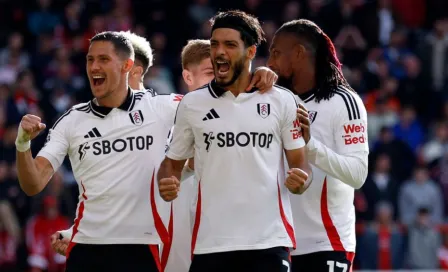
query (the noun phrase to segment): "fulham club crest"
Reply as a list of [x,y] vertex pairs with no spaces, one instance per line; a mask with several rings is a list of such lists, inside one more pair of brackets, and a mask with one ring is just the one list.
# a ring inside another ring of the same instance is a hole
[[138,111],[133,111],[130,113],[129,114],[130,119],[133,124],[138,126],[142,125],[142,124],[144,120],[143,114],[142,114],[141,110],[136,110]]
[[308,114],[311,125],[312,124],[316,118],[317,114],[317,112],[315,111],[308,111]]
[[267,118],[270,114],[270,104],[268,103],[258,103],[257,106],[257,111],[259,115],[263,118]]

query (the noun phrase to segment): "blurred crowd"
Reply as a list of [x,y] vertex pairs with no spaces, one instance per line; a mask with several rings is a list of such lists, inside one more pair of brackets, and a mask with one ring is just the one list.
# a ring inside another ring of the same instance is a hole
[[[448,268],[448,233],[446,227],[448,208],[448,0],[191,0],[187,1],[159,0],[0,0],[0,200],[0,271],[63,271],[64,258],[53,253],[50,248],[49,236],[57,230],[66,228],[73,222],[78,196],[78,189],[68,162],[56,173],[43,193],[33,197],[27,197],[20,189],[15,171],[15,141],[18,123],[25,113],[39,115],[49,127],[66,110],[74,104],[91,99],[91,94],[85,72],[85,56],[91,36],[104,30],[129,30],[148,38],[155,52],[155,62],[145,79],[145,86],[152,87],[159,93],[186,92],[181,76],[180,50],[189,38],[210,38],[208,19],[220,9],[237,8],[259,16],[269,42],[276,29],[284,22],[299,18],[306,18],[314,21],[324,29],[334,41],[347,79],[364,100],[368,113],[368,129],[370,149],[369,175],[364,187],[356,192],[355,205],[357,216],[358,247],[355,266],[360,269],[437,268]],[[254,67],[266,64],[269,45],[259,47]],[[45,132],[32,143],[33,155],[41,148],[46,138]]]

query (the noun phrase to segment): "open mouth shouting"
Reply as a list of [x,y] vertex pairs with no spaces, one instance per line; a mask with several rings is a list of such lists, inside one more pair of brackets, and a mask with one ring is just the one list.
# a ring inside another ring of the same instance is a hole
[[94,87],[95,86],[100,86],[105,82],[106,78],[104,75],[93,75],[92,78]]
[[230,69],[230,65],[228,61],[219,59],[215,61],[217,69],[218,75],[223,77],[227,75]]

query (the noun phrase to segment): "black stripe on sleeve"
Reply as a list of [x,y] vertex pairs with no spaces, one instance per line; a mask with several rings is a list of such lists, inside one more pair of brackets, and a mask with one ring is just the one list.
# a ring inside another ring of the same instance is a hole
[[349,106],[349,104],[346,97],[341,92],[337,91],[335,91],[335,95],[336,94],[342,97],[342,99],[343,99],[346,106],[347,112],[348,112],[348,116],[350,121],[353,120],[351,110]]
[[344,91],[346,94],[352,98],[354,104],[354,108],[356,112],[357,118],[354,119],[361,119],[361,118],[358,105],[356,99],[355,95],[351,91],[346,88],[342,86],[340,86],[339,89]]
[[353,97],[351,96],[346,92],[340,89],[338,89],[337,92],[338,92],[345,96],[349,102],[352,112],[353,116],[353,120],[359,119],[359,118],[356,113],[355,105],[353,101]]
[[52,128],[53,129],[55,129],[58,124],[60,121],[71,113],[73,109],[70,109],[68,110],[62,115],[61,116],[54,124]]
[[338,92],[340,92],[344,94],[349,98],[351,106],[352,106],[353,118],[355,120],[361,119],[361,118],[357,101],[356,102],[356,98],[353,93],[344,87],[340,86],[338,88]]

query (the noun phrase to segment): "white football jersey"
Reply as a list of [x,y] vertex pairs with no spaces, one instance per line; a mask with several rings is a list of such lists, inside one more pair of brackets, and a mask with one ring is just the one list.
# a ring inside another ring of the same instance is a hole
[[213,82],[193,92],[187,94],[179,105],[175,122],[173,136],[167,155],[170,159],[183,160],[195,156],[195,175],[198,182],[197,204],[192,239],[193,254],[201,254],[230,251],[263,249],[280,246],[294,247],[295,241],[291,215],[288,190],[284,185],[285,172],[283,159],[284,149],[293,150],[305,146],[299,127],[295,126],[297,104],[291,92],[275,87],[263,95],[257,92],[242,93],[235,97],[231,92],[221,89]]
[[356,243],[355,232],[354,188],[359,188],[364,182],[367,174],[368,154],[369,150],[367,138],[367,114],[361,98],[355,93],[341,86],[329,100],[321,100],[318,104],[315,100],[315,95],[312,91],[297,98],[308,110],[311,123],[311,139],[306,146],[308,159],[312,167],[313,175],[312,183],[304,194],[291,196],[291,202],[296,233],[297,248],[291,254],[298,255],[322,251],[338,251],[355,252]]
[[94,100],[75,106],[62,115],[50,130],[46,144],[38,155],[47,158],[55,171],[59,168],[68,153],[74,175],[78,183],[80,194],[72,236],[72,241],[76,243],[95,244],[158,244],[169,241],[169,233],[164,224],[169,216],[169,203],[164,202],[159,196],[156,176],[159,166],[165,155],[166,140],[173,123],[176,110],[182,96],[174,94],[153,96],[151,92],[129,90],[129,95],[119,108],[109,108],[98,106]]

